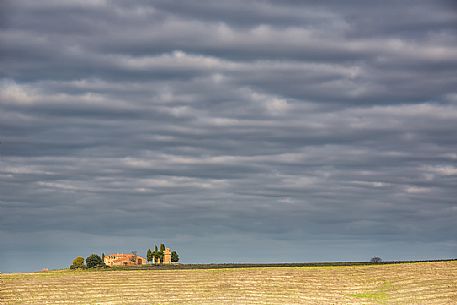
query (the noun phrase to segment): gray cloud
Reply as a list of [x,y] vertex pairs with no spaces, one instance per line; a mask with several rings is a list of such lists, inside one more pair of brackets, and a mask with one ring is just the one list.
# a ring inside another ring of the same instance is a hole
[[[22,0],[2,2],[3,19],[0,28],[0,230],[2,271],[26,270],[67,265],[74,256],[100,252],[142,250],[164,240],[177,249],[185,262],[224,261],[280,261],[365,260],[376,254],[386,259],[424,259],[456,256],[455,236],[457,168],[457,78],[456,6],[447,1],[393,1],[380,5],[364,1],[328,2],[324,5],[314,1],[232,1],[228,2],[200,1],[39,1]],[[24,265],[24,253],[34,253],[34,260]],[[278,248],[291,249],[292,255]]]

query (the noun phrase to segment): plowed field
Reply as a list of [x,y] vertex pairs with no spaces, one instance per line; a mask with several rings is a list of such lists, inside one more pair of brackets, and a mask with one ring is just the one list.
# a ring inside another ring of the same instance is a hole
[[439,262],[333,267],[279,267],[188,270],[145,270],[123,271],[55,271],[35,273],[0,274],[0,304],[156,304],[327,304],[457,304],[457,261]]

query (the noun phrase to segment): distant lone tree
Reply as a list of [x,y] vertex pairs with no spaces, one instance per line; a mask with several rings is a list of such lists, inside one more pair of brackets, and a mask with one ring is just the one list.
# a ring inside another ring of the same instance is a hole
[[162,242],[160,245],[160,252],[162,252],[162,254],[165,250],[165,246]]
[[373,263],[381,263],[382,261],[382,259],[381,258],[376,256],[376,257],[371,258],[370,262]]
[[77,256],[73,261],[71,267],[70,265],[70,269],[81,269],[85,267],[84,262],[84,258],[80,256]]
[[172,251],[171,254],[171,262],[177,262],[179,261],[179,257],[176,251]]
[[103,267],[104,265],[103,261],[102,261],[101,257],[96,254],[92,254],[86,258],[86,264],[87,268]]

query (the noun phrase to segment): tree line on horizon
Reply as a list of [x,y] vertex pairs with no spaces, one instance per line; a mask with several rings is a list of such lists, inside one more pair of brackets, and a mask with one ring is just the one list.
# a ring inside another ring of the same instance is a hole
[[[76,257],[73,261],[71,267],[70,265],[70,269],[83,269],[90,268],[103,267],[107,267],[103,260],[99,255],[95,254],[92,254],[85,259],[81,256]],[[102,254],[102,257],[104,257],[104,254]]]

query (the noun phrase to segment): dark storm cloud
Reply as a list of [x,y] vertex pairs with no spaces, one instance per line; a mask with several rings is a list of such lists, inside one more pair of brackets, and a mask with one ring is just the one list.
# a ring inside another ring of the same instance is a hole
[[[386,259],[454,257],[457,250],[455,238],[457,167],[457,68],[456,7],[449,1],[392,1],[377,3],[362,1],[254,1],[83,1],[3,1],[1,5],[0,60],[0,230],[2,271],[36,269],[41,265],[64,266],[76,255],[92,252],[143,250],[163,240],[181,252],[184,261],[248,261],[363,260],[377,254]],[[33,253],[37,259],[25,266],[23,252]]]

